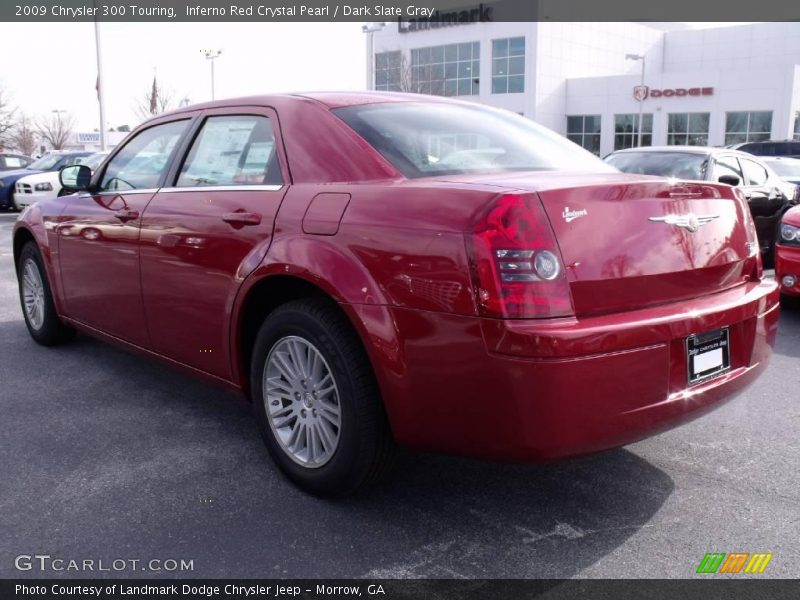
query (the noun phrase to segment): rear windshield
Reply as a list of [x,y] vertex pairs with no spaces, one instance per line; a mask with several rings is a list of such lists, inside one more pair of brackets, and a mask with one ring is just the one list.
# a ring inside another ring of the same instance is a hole
[[88,167],[92,171],[96,170],[96,169],[102,162],[108,154],[107,152],[99,152],[101,153],[96,153],[89,156],[80,158],[77,164],[82,164]]
[[39,170],[46,171],[54,168],[57,163],[63,158],[63,154],[48,154],[31,163],[27,168],[33,170]]
[[768,160],[767,164],[780,176],[796,178],[800,177],[800,160],[792,159],[785,159],[781,160]]
[[526,170],[610,172],[614,171],[591,153],[553,132],[513,113],[476,105],[449,103],[398,102],[362,105],[337,109],[333,111],[408,178],[453,174],[487,173]]
[[624,152],[606,157],[606,162],[620,170],[627,173],[642,174],[693,180],[704,180],[707,162],[707,156],[702,154],[674,152]]

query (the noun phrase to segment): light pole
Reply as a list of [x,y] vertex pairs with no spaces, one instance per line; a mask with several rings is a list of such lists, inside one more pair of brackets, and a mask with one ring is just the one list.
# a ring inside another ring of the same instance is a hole
[[[105,116],[104,89],[102,61],[99,23],[95,17],[94,22],[96,53],[96,59],[97,71],[96,88],[99,107],[100,129],[100,140],[101,152],[106,150]],[[97,14],[96,0],[94,0],[93,5],[95,9],[95,14]]]
[[205,58],[210,61],[211,71],[211,96],[212,102],[215,98],[215,82],[214,61],[222,54],[222,50],[206,50],[205,53]]
[[[645,56],[643,55],[629,53],[624,57],[628,60],[641,60],[641,74],[640,85],[644,88],[645,64]],[[643,108],[644,96],[639,101],[638,133],[637,147],[642,147],[642,140]]]
[[373,43],[373,35],[375,32],[383,30],[386,25],[383,21],[378,23],[371,23],[362,26],[362,32],[367,35],[367,56],[368,58],[366,68],[366,86],[368,90],[374,90],[374,66]]

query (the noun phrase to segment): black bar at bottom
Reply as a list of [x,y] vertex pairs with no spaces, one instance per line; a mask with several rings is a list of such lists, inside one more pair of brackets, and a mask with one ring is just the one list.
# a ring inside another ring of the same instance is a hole
[[365,580],[165,580],[65,579],[61,580],[7,579],[0,580],[0,599],[5,600],[37,599],[58,600],[180,600],[296,600],[351,600],[357,598],[380,600],[521,600],[537,598],[543,600],[570,600],[584,598],[595,600],[741,600],[797,600],[800,596],[800,579],[771,580],[750,576],[741,579],[711,575],[706,579],[678,580],[638,579],[634,580]]

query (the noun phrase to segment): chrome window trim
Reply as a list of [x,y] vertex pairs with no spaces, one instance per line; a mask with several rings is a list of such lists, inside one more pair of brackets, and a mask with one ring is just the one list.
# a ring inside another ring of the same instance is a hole
[[273,184],[269,185],[244,185],[222,186],[173,186],[161,188],[158,192],[162,193],[193,192],[228,191],[280,191],[284,186],[282,185]]
[[153,194],[157,192],[159,188],[135,188],[128,190],[106,190],[98,192],[96,195],[100,196],[115,195],[125,195],[148,194]]

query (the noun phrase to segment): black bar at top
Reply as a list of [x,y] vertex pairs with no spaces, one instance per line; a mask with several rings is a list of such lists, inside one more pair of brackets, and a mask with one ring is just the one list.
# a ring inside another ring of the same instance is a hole
[[676,0],[306,0],[300,1],[256,0],[40,0],[1,0],[0,5],[0,22],[84,22],[93,20],[124,22],[385,22],[444,24],[467,24],[484,21],[529,22],[539,21],[574,22],[649,21],[656,22],[723,22],[790,21],[800,20],[800,3],[789,0]]

